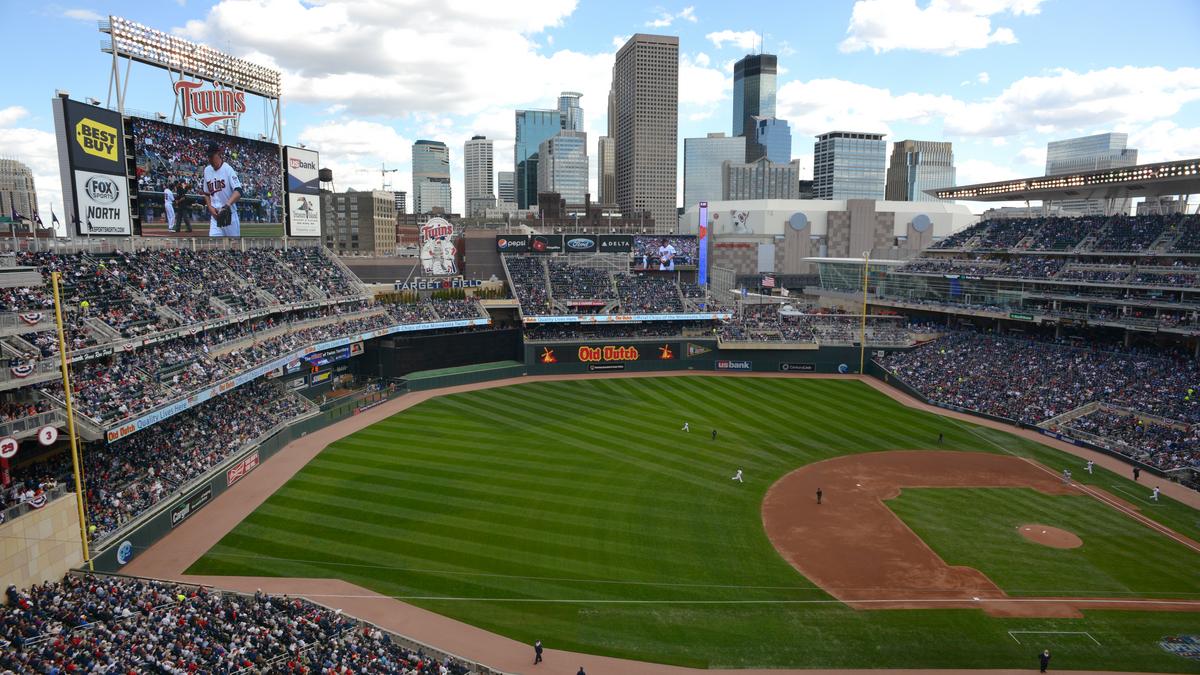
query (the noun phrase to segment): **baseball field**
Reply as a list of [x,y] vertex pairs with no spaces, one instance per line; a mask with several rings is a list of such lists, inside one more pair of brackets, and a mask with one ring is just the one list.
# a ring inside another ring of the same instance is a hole
[[[573,380],[524,384],[436,397],[333,443],[187,570],[189,574],[337,578],[518,640],[562,649],[696,667],[1029,668],[1042,648],[1052,649],[1055,669],[1198,672],[1200,663],[1165,651],[1159,643],[1172,636],[1200,635],[1200,514],[1166,497],[1152,504],[1148,486],[1098,467],[1090,476],[1079,459],[1016,435],[908,408],[857,380],[694,377]],[[1058,476],[1065,467],[1074,471],[1071,486]]]

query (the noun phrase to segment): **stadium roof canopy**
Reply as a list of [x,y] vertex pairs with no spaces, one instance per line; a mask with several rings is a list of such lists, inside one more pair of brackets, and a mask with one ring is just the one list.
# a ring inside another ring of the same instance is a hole
[[1009,180],[948,188],[927,190],[926,193],[943,200],[986,201],[1024,201],[1029,200],[1056,201],[1072,199],[1117,199],[1171,195],[1200,194],[1200,158],[1060,175]]

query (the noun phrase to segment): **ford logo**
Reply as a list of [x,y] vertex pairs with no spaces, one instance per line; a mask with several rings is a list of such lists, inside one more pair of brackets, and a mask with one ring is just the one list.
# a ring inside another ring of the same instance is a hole
[[119,196],[119,189],[115,181],[103,176],[94,176],[86,181],[84,189],[86,194],[94,201],[105,203],[111,203],[116,201]]
[[575,238],[567,241],[568,248],[579,250],[584,250],[592,248],[594,245],[594,240],[587,238]]

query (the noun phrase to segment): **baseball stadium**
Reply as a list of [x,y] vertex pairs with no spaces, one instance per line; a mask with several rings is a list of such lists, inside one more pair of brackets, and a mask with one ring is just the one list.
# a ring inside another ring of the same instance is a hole
[[[430,214],[417,229],[419,252],[382,259],[340,254],[313,210],[336,205],[316,150],[281,144],[280,73],[212,50],[192,50],[187,68],[155,51],[191,43],[115,16],[100,23],[112,62],[168,71],[187,101],[179,120],[58,96],[53,100],[69,236],[0,238],[0,574],[0,673],[177,673],[616,674],[1032,671],[1040,667],[1090,673],[1200,673],[1200,214],[1178,213],[1065,215],[1032,205],[1015,217],[977,218],[954,202],[780,200],[703,202],[683,209],[679,228],[576,229]],[[1200,193],[1200,158],[948,188],[936,197],[967,202],[1118,201]],[[198,97],[196,80],[273,104],[272,134],[214,133],[188,114],[236,120],[238,97]]]

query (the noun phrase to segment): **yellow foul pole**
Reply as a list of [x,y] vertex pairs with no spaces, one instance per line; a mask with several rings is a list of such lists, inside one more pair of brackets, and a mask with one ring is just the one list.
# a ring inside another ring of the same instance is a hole
[[64,396],[71,453],[83,556],[89,570],[94,569],[89,549],[82,468],[82,460],[79,450],[74,420],[69,368],[60,292],[60,272],[54,271],[51,276],[53,290],[56,321]]
[[863,259],[862,300],[862,312],[860,334],[860,365],[859,374],[865,374],[865,354],[867,311],[868,285],[869,259],[869,252],[863,252]]

